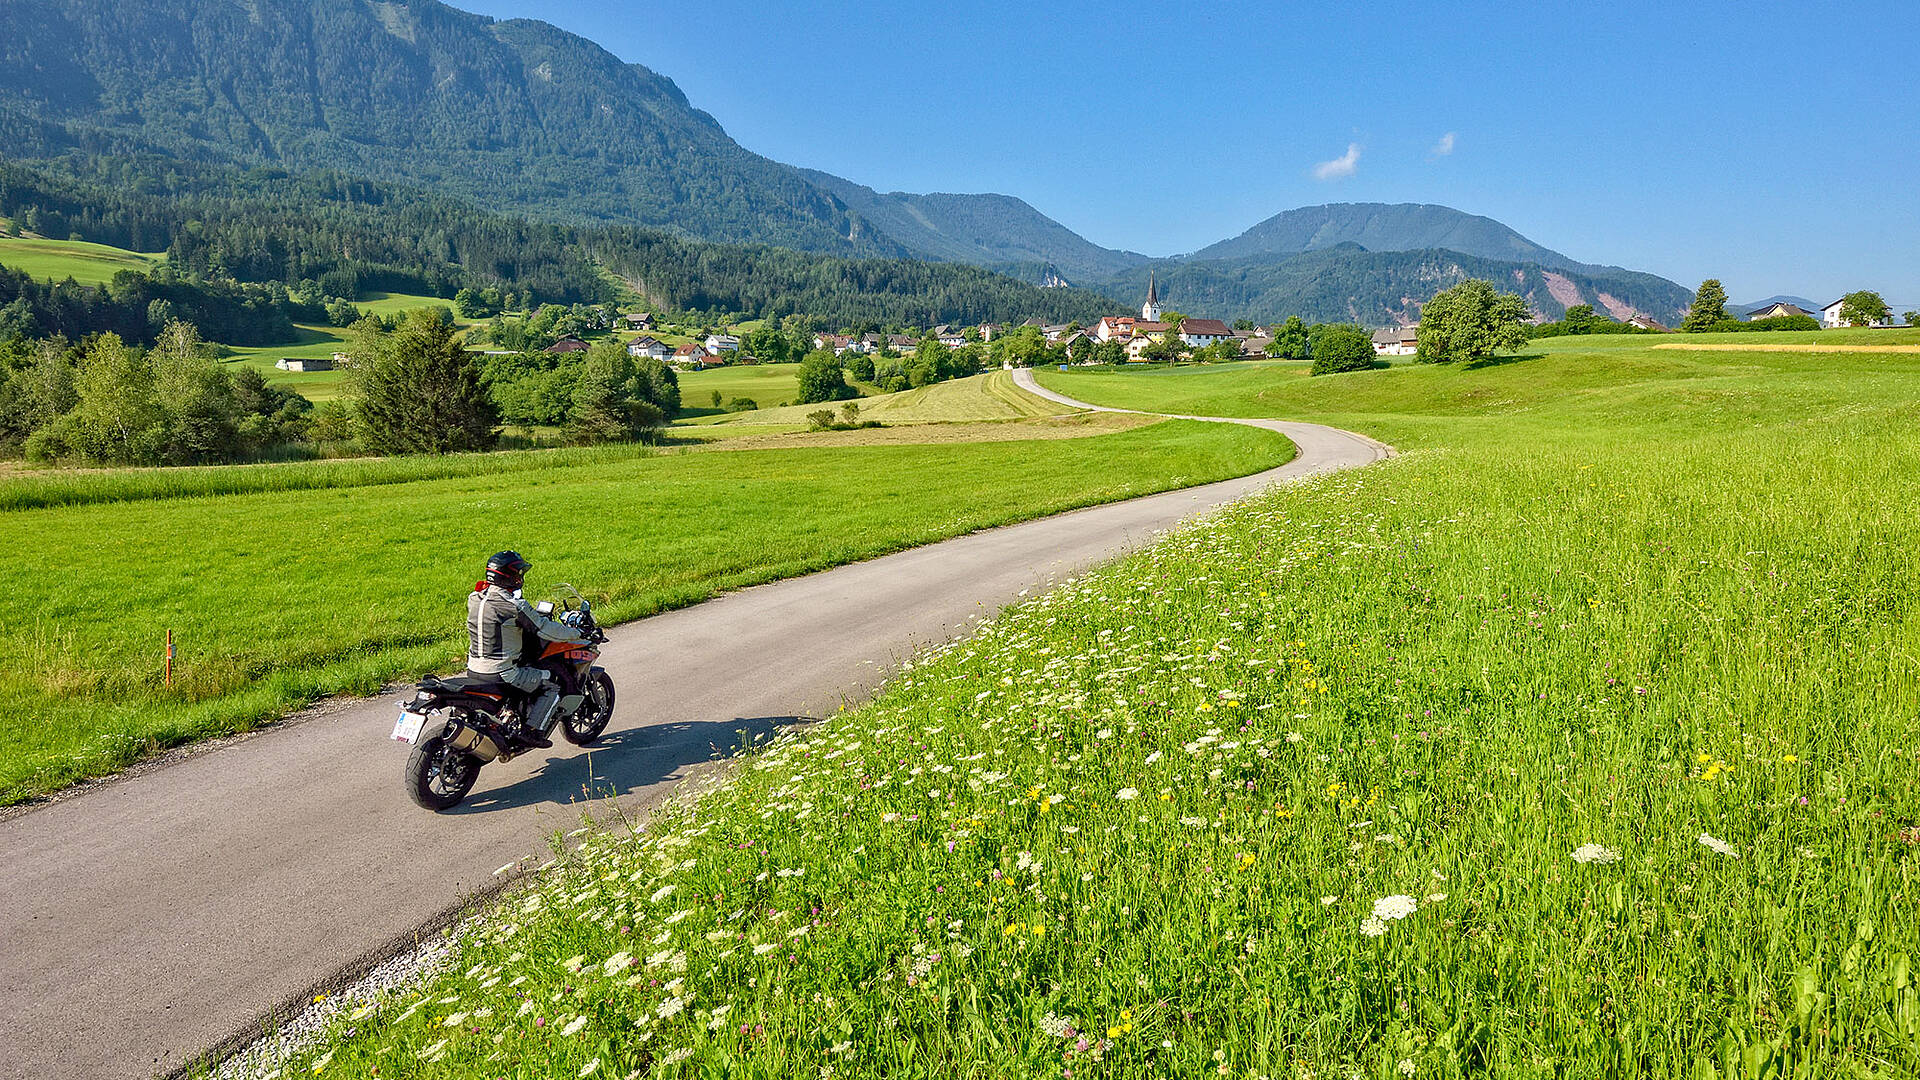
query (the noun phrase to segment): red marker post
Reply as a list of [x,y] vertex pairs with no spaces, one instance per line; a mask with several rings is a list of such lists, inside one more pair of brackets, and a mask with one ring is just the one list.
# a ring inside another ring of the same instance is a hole
[[173,632],[170,628],[166,633],[166,637],[164,654],[165,658],[165,685],[170,689],[173,684],[173,666],[175,655],[175,646]]

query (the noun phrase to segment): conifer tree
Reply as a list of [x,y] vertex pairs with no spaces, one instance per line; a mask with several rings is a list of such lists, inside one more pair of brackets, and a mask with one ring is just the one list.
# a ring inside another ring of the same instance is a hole
[[498,413],[479,382],[479,367],[455,338],[453,324],[443,309],[421,309],[408,314],[396,332],[386,336],[360,323],[362,344],[357,348],[356,411],[367,447],[381,453],[443,453],[489,449],[496,443]]
[[1726,310],[1727,296],[1719,279],[1705,279],[1697,290],[1694,300],[1679,328],[1683,332],[1699,332],[1729,318]]

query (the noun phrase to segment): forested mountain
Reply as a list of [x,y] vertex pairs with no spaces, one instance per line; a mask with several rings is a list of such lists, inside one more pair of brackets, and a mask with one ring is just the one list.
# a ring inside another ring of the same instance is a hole
[[1616,270],[1600,275],[1531,263],[1489,259],[1442,249],[1373,252],[1348,241],[1323,250],[1206,261],[1171,260],[1152,263],[1098,283],[1103,292],[1120,298],[1144,295],[1150,271],[1156,278],[1161,299],[1168,309],[1229,319],[1244,318],[1266,323],[1295,313],[1311,321],[1355,322],[1367,326],[1387,326],[1417,322],[1420,305],[1439,291],[1468,278],[1485,278],[1501,289],[1521,296],[1538,315],[1557,320],[1573,304],[1588,303],[1601,313],[1622,319],[1638,311],[1672,324],[1692,298],[1689,290],[1656,276]]
[[1438,205],[1416,204],[1346,203],[1303,207],[1283,212],[1250,228],[1237,237],[1208,246],[1187,257],[1193,260],[1219,260],[1271,254],[1292,254],[1352,243],[1374,252],[1444,249],[1478,257],[1584,271],[1590,267],[1534,243],[1499,221]]
[[162,153],[181,160],[328,170],[406,184],[554,219],[654,225],[713,240],[762,242],[842,254],[903,255],[907,251],[791,168],[745,151],[667,79],[547,24],[524,20],[495,21],[427,0],[10,0],[0,5],[0,149],[14,157],[48,157],[74,148],[93,154]]
[[1105,277],[1149,261],[1148,256],[1104,248],[1086,240],[1016,197],[994,194],[914,194],[898,192],[883,194],[848,180],[813,170],[803,175],[846,203],[848,207],[920,256],[1000,268],[1051,267],[1074,284]]
[[[461,287],[494,288],[524,301],[573,303],[617,299],[617,276],[658,309],[756,317],[801,314],[829,327],[870,321],[925,326],[944,322],[1019,321],[1032,317],[1087,322],[1114,304],[1084,289],[1044,289],[973,266],[894,259],[850,259],[762,246],[711,244],[648,228],[544,224],[482,210],[464,201],[333,173],[293,174],[275,170],[175,164],[156,158],[97,159],[78,156],[36,168],[0,161],[0,215],[37,232],[168,254],[168,272],[216,281],[271,283],[314,301],[382,289],[450,297]],[[36,324],[77,337],[85,326],[75,301],[58,311],[35,297]],[[203,325],[207,335],[232,341],[220,325]],[[48,297],[78,298],[84,290],[70,289]],[[16,298],[0,288],[0,309]],[[117,292],[139,295],[137,283]]]

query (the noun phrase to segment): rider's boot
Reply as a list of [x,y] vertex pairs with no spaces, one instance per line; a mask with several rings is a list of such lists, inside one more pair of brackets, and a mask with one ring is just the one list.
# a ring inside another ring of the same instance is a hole
[[549,733],[560,699],[558,687],[547,686],[528,708],[526,721],[523,725],[523,738],[532,746],[544,749],[553,747]]

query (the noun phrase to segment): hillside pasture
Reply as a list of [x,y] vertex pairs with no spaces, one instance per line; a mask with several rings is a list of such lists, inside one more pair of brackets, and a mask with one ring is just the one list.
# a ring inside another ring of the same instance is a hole
[[63,281],[70,277],[81,284],[98,285],[106,283],[123,270],[150,272],[166,262],[165,253],[145,254],[105,245],[83,242],[17,237],[0,237],[0,265],[24,272],[37,280]]

